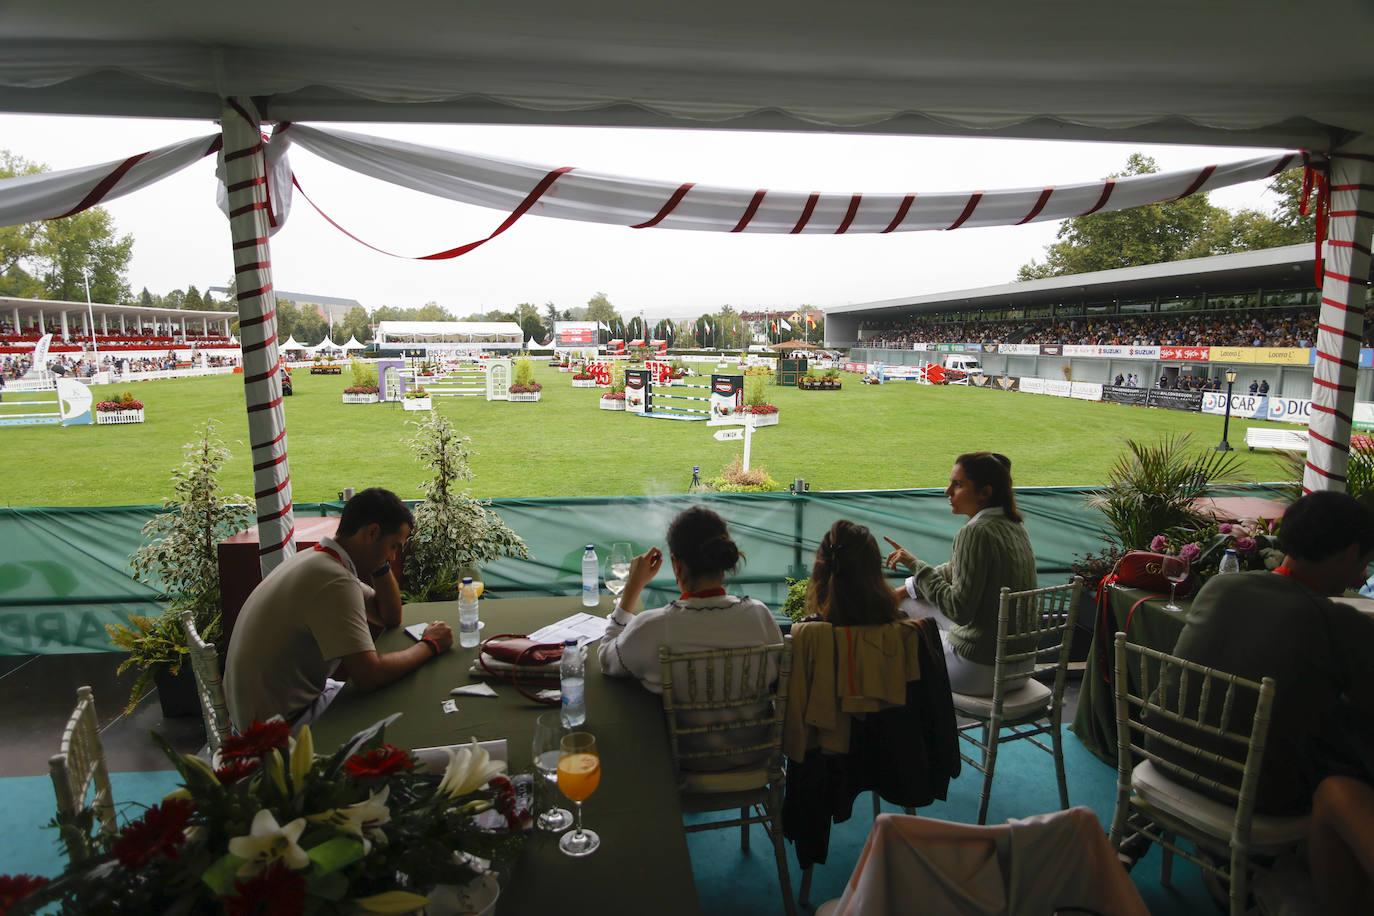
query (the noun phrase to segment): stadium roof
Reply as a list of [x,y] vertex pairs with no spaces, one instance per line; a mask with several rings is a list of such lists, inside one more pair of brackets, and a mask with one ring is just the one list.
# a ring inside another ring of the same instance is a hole
[[[92,303],[89,307],[94,317],[101,315],[154,318],[160,321],[187,319],[226,320],[235,321],[239,318],[236,312],[148,307]],[[60,311],[87,313],[88,304],[84,301],[43,300],[9,297],[0,297],[0,318],[11,316],[16,308],[22,318],[37,315],[40,311],[46,315],[53,315]]]
[[267,120],[418,121],[710,127],[1150,141],[1325,149],[1348,134],[1374,132],[1374,56],[1368,53],[1374,8],[1367,0],[1233,0],[1136,2],[985,0],[959,4],[880,0],[842,4],[824,0],[709,0],[672,4],[603,0],[573,4],[539,0],[487,0],[457,5],[431,0],[246,1],[222,4],[161,0],[111,4],[107,0],[7,0],[0,12],[0,111],[218,119],[225,96],[252,97]]
[[826,316],[875,317],[884,313],[939,312],[957,309],[1021,306],[1079,300],[1167,297],[1261,289],[1314,288],[1314,245],[1307,243],[1275,248],[1005,284],[828,307]]

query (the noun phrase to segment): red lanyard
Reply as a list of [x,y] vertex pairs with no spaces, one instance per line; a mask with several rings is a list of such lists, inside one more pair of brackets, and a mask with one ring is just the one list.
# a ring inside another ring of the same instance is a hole
[[727,594],[723,587],[693,592],[685,592],[680,596],[680,600],[684,600],[696,598],[707,598],[723,596]]
[[1293,578],[1306,585],[1314,591],[1320,593],[1323,591],[1315,583],[1285,565],[1281,565],[1274,570],[1275,573]]

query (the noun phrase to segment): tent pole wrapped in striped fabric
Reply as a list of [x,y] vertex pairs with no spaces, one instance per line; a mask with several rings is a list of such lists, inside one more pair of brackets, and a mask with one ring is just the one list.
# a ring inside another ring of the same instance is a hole
[[1323,252],[1325,263],[1313,383],[1308,455],[1303,482],[1304,492],[1345,488],[1355,396],[1354,384],[1363,333],[1365,302],[1365,279],[1370,275],[1371,235],[1374,228],[1374,138],[1365,137],[1358,144],[1331,154],[1328,233]]
[[275,294],[273,290],[269,240],[269,208],[264,151],[259,118],[250,100],[228,99],[223,110],[224,160],[234,260],[244,379],[253,467],[261,568],[264,576],[295,552],[294,525],[278,350]]

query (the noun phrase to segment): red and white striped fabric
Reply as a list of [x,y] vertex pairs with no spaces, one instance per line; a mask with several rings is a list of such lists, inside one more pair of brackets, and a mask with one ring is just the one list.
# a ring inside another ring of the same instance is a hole
[[258,116],[250,100],[228,99],[222,117],[224,160],[234,258],[242,357],[262,572],[264,576],[295,551],[294,523],[276,329],[276,304],[271,275],[265,157]]
[[1366,290],[1371,258],[1371,235],[1374,230],[1374,138],[1365,137],[1362,144],[1333,153],[1330,158],[1330,198],[1327,239],[1324,246],[1325,264],[1312,393],[1312,413],[1309,425],[1309,445],[1303,484],[1304,492],[1345,488],[1355,396],[1355,382],[1363,332]]
[[[556,168],[293,123],[277,129],[273,143],[285,140],[352,171],[435,196],[509,212],[511,216],[493,235],[498,234],[523,214],[629,226],[730,232],[834,234],[956,229],[1041,222],[1174,200],[1196,193],[1266,178],[1304,163],[1301,153],[1287,152],[1191,171],[1162,173],[1044,188],[926,193],[905,192],[873,194],[728,188],[614,176],[565,166]],[[428,257],[437,259],[465,253],[483,240]]]
[[18,225],[30,222],[64,217],[123,196],[165,178],[220,149],[221,136],[217,134],[194,138],[110,162],[55,172],[43,172],[0,180],[0,226]]

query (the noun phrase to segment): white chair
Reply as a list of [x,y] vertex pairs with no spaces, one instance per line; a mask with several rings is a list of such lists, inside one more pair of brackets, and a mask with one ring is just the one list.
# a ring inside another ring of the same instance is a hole
[[741,827],[741,848],[748,851],[750,825],[763,825],[773,845],[785,913],[794,916],[795,908],[786,861],[781,819],[784,784],[782,741],[791,661],[790,637],[784,643],[759,647],[712,650],[675,654],[660,646],[659,659],[663,682],[662,699],[683,812],[702,813],[739,810],[739,817],[684,826],[685,832]]
[[[58,753],[49,759],[49,768],[54,787],[60,835],[71,863],[75,864],[93,855],[96,849],[92,841],[91,827],[95,826],[103,844],[112,840],[117,831],[111,784],[100,737],[92,690],[88,685],[77,690],[78,701],[63,732]],[[86,798],[94,785],[91,806],[86,806]]]
[[[1000,594],[993,694],[987,697],[954,693],[953,697],[956,716],[974,721],[959,728],[960,736],[982,751],[977,760],[960,752],[963,760],[984,774],[977,823],[985,825],[999,744],[1025,739],[1054,757],[1061,808],[1069,808],[1061,731],[1064,688],[1071,650],[1071,639],[1082,583],[1077,576],[1065,585],[1015,592],[1003,587]],[[1049,688],[1034,676],[1045,675],[1054,671],[1053,685]],[[1049,734],[1053,745],[1047,747],[1037,736]],[[970,733],[981,728],[981,740]]]
[[192,667],[203,712],[208,749],[211,762],[216,759],[220,746],[231,733],[231,727],[215,643],[203,642],[195,625],[193,614],[189,609],[181,612]]
[[[1111,834],[1112,845],[1117,848],[1133,836],[1140,835],[1164,847],[1161,884],[1169,887],[1174,853],[1230,884],[1230,913],[1237,916],[1246,912],[1249,859],[1253,854],[1276,855],[1305,841],[1309,818],[1255,815],[1254,807],[1276,685],[1267,676],[1259,683],[1128,642],[1124,633],[1115,634],[1115,701],[1118,753],[1118,793]],[[1196,850],[1192,853],[1177,844],[1176,838],[1187,838]],[[1220,856],[1221,864],[1198,853],[1205,851]]]

